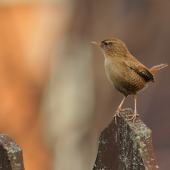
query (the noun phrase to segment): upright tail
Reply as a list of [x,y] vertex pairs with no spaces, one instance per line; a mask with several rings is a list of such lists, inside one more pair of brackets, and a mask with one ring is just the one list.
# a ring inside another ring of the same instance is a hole
[[154,75],[154,73],[158,70],[168,66],[168,64],[162,64],[155,66],[148,70]]

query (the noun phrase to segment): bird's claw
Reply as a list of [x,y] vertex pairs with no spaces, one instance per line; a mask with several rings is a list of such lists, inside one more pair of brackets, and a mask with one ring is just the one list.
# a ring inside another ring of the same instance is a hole
[[116,114],[118,117],[122,117],[120,115],[120,111],[118,110],[117,109]]
[[133,124],[137,116],[138,118],[139,116],[139,114],[134,113],[133,115],[128,115],[128,117],[133,117],[129,119],[128,120],[128,121],[133,120]]
[[115,124],[117,124],[117,118],[116,120],[117,115],[118,117],[122,117],[120,116],[120,112],[121,111],[117,110],[115,116],[114,114],[113,119],[115,119]]
[[[133,117],[135,115],[128,115],[128,117]],[[139,117],[139,114],[136,114],[136,117]]]

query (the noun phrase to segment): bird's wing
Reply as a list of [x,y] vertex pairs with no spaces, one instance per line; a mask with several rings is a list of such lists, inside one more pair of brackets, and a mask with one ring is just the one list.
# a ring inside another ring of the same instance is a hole
[[129,68],[133,70],[138,74],[144,78],[147,82],[151,81],[154,82],[154,76],[150,73],[148,69],[137,60],[135,62],[132,60],[126,60],[125,63]]

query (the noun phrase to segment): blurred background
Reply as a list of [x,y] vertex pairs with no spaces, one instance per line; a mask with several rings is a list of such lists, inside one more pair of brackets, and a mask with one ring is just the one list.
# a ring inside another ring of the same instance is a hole
[[[160,1],[154,0],[106,0],[50,0],[46,1],[22,0],[11,0],[6,1],[1,0],[0,5],[0,134],[7,134],[12,137],[23,150],[25,170],[88,170],[92,169],[97,154],[98,144],[98,138],[101,132],[110,122],[118,106],[123,98],[123,95],[116,91],[107,79],[104,68],[104,58],[100,49],[89,42],[94,41],[99,41],[108,38],[117,38],[122,40],[127,46],[132,55],[149,68],[155,65],[163,63],[170,63],[170,2],[165,0]],[[170,165],[170,116],[169,112],[170,90],[170,68],[168,67],[156,73],[156,83],[150,83],[148,88],[138,95],[137,109],[140,117],[144,122],[153,132],[153,145],[157,162],[161,170],[167,170]],[[124,104],[123,108],[134,108],[134,102],[132,97],[128,97]]]

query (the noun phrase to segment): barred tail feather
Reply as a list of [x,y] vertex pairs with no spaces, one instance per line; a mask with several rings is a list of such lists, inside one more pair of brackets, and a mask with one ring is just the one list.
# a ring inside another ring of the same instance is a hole
[[168,64],[162,64],[155,66],[148,70],[154,75],[154,73],[158,70],[168,66]]

